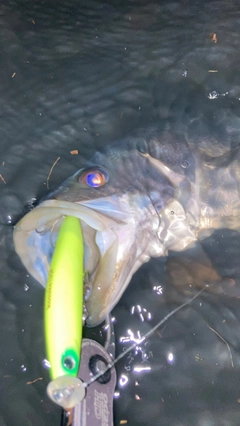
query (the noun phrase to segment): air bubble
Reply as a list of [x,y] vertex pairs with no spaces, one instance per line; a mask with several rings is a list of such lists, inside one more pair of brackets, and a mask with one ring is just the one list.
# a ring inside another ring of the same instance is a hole
[[181,164],[182,167],[184,168],[188,168],[189,164],[187,160],[183,160]]
[[18,197],[13,193],[9,191],[9,187],[7,188],[1,188],[1,195],[0,216],[0,222],[3,224],[7,224],[9,225],[14,223],[19,219],[19,215],[22,211],[22,203]]
[[211,100],[217,99],[220,95],[218,92],[214,91],[213,91],[208,94],[208,98]]
[[42,359],[42,364],[44,368],[49,369],[51,368],[51,366],[50,362],[46,359],[44,359],[43,361]]
[[119,382],[119,386],[122,387],[124,387],[128,382],[129,380],[127,375],[123,374],[120,376]]

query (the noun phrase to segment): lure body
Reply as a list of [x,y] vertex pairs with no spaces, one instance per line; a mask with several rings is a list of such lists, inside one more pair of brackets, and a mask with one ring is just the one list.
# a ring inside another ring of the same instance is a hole
[[50,363],[50,374],[52,381],[60,376],[66,375],[77,376],[80,360],[82,332],[83,292],[84,264],[84,246],[81,227],[79,219],[75,217],[67,216],[63,221],[57,240],[50,267],[46,288],[44,306],[44,314],[45,336],[47,357]]

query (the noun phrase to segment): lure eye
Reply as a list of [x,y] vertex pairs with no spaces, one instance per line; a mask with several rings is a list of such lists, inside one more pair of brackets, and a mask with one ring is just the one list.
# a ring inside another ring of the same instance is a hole
[[61,364],[64,371],[68,374],[72,375],[77,374],[78,369],[79,365],[79,358],[75,351],[70,349],[63,354],[61,361]]
[[75,368],[76,364],[75,360],[70,356],[66,356],[63,361],[63,365],[66,370],[73,370]]
[[79,180],[81,182],[85,183],[89,186],[95,188],[101,187],[107,183],[109,177],[108,173],[104,170],[99,168],[99,169],[89,169],[85,171],[80,175]]

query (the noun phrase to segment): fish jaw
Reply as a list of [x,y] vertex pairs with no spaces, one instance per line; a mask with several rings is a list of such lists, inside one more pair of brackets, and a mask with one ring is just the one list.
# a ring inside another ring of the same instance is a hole
[[131,198],[127,194],[87,201],[73,202],[58,199],[44,201],[20,220],[14,230],[14,242],[16,251],[30,274],[45,287],[56,240],[64,217],[69,216],[78,217],[82,225],[85,251],[84,266],[89,278],[86,283],[85,303],[88,314],[87,325],[94,326],[102,322],[107,315],[114,307],[119,300],[136,270],[153,256],[159,256],[164,254],[164,246],[160,241],[158,235],[159,217],[149,198],[131,194]]

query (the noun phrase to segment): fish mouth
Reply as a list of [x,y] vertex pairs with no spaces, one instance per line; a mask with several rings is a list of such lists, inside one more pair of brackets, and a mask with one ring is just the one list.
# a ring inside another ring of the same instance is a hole
[[133,274],[141,264],[149,260],[150,256],[146,250],[150,238],[145,238],[145,242],[142,241],[141,250],[136,243],[138,239],[138,221],[129,212],[129,208],[125,200],[110,196],[111,200],[101,199],[77,202],[73,202],[58,200],[50,200],[44,201],[20,220],[14,230],[14,239],[15,249],[29,273],[44,286],[46,286],[51,260],[59,231],[64,217],[69,216],[77,217],[80,221],[82,229],[84,242],[84,262],[85,276],[84,283],[85,303],[87,314],[86,324],[91,327],[100,324],[117,303],[129,282]]

